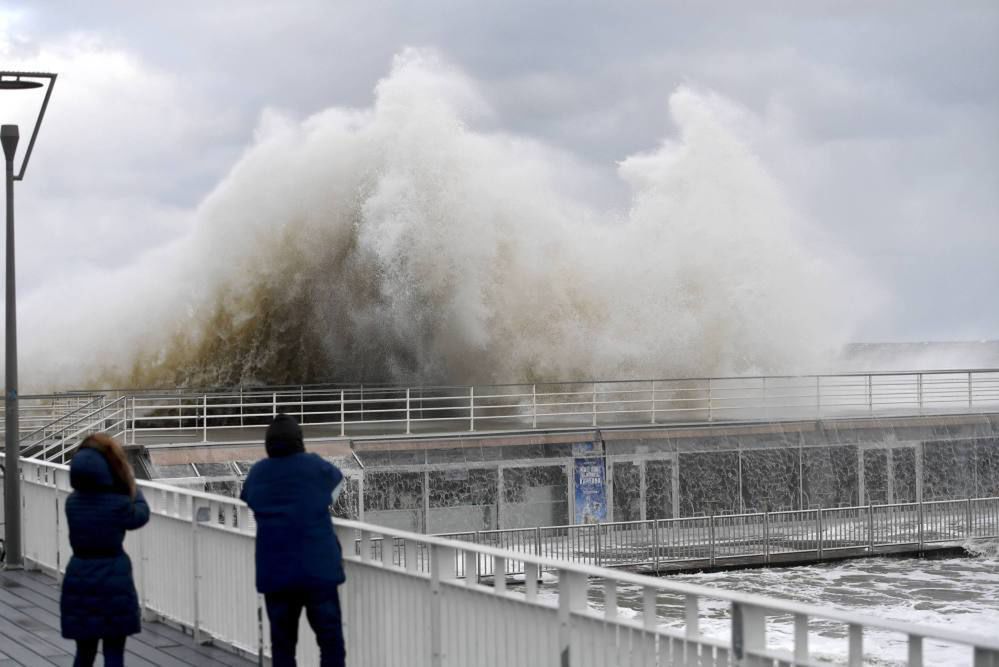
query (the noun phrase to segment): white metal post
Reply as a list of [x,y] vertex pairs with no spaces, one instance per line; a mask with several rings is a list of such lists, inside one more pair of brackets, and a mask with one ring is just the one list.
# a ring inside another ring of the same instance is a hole
[[277,399],[276,392],[272,392],[272,417],[275,417],[277,414]]
[[823,516],[821,507],[817,509],[816,514],[817,556],[820,561],[823,557],[823,525],[822,518]]
[[592,390],[592,426],[596,427],[597,423],[597,392],[596,383],[593,383]]
[[821,395],[820,376],[816,376],[816,419],[821,419]]
[[469,388],[469,403],[470,411],[469,415],[470,423],[470,431],[475,431],[474,418],[474,411],[475,407],[474,396],[474,385]]
[[712,390],[712,383],[710,377],[707,382],[707,390],[708,412],[708,420],[709,422],[713,421]]
[[973,406],[973,375],[970,370],[968,373],[968,407],[970,411]]
[[537,428],[537,391],[536,393],[537,385],[532,383],[532,428]]
[[206,393],[203,397],[202,405],[203,409],[203,442],[207,442],[207,427],[208,420],[207,397]]
[[340,436],[343,437],[345,436],[345,406],[344,402],[345,394],[344,390],[341,390],[340,395]]
[[655,425],[656,421],[656,384],[655,380],[651,380],[651,418],[650,423]]
[[564,667],[569,667],[572,663],[570,652],[572,619],[573,612],[577,612],[586,606],[586,581],[582,574],[573,571],[561,570],[558,573],[558,588],[559,608],[558,606],[560,663]]
[[411,434],[411,416],[410,405],[411,391],[409,387],[406,390],[405,408],[406,430],[406,435]]

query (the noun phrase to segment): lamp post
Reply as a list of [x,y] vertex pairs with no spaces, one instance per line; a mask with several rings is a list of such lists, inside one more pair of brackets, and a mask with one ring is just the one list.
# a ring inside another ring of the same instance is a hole
[[14,218],[13,183],[17,180],[22,180],[57,76],[49,73],[15,72],[0,72],[0,91],[35,89],[47,86],[19,171],[15,174],[14,159],[19,139],[19,126],[10,124],[0,125],[0,140],[5,158],[6,208],[6,229],[5,358],[5,477],[4,492],[6,569],[18,569],[22,567],[20,482],[19,461],[19,417],[18,394]]

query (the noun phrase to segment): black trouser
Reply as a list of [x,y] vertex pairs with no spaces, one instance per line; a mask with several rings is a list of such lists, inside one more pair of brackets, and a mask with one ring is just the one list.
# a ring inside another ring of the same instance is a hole
[[345,653],[338,594],[335,589],[332,593],[284,592],[264,594],[271,631],[273,667],[296,667],[295,655],[300,615],[304,607],[310,625],[315,633],[320,652],[320,667],[343,667],[345,663]]
[[77,651],[73,667],[91,667],[94,663],[97,654],[99,641],[103,641],[104,667],[124,667],[124,649],[126,641],[125,635],[118,637],[106,637],[101,640],[96,639],[76,640]]

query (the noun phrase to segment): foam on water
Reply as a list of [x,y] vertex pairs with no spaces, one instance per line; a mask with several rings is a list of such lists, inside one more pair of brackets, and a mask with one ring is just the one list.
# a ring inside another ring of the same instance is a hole
[[755,152],[752,114],[717,95],[681,86],[670,98],[668,113],[675,131],[658,148],[623,159],[616,170],[632,193],[626,209],[608,212],[588,195],[595,170],[572,155],[525,137],[487,129],[494,120],[477,83],[430,53],[407,50],[377,87],[370,109],[332,108],[300,121],[272,112],[265,114],[252,146],[196,211],[192,235],[118,270],[105,267],[94,275],[40,290],[23,301],[22,375],[36,388],[90,385],[154,385],[351,380],[480,382],[814,371],[847,341],[868,308],[869,286],[825,245],[817,252],[804,239],[814,237]]
[[[991,540],[986,548],[993,556],[931,560],[911,558],[878,558],[802,567],[747,570],[673,576],[670,580],[750,593],[861,613],[872,617],[922,625],[940,626],[983,636],[993,636],[999,624],[999,562],[994,558],[998,544]],[[904,636],[890,632],[869,631],[864,634],[865,664],[906,664],[907,646]],[[847,650],[846,627],[840,624],[813,622],[810,627],[810,646],[817,655],[842,659]],[[701,631],[711,636],[727,640],[731,630],[728,604],[715,600],[703,600]],[[970,665],[969,651],[926,639],[924,648],[926,665]],[[789,650],[793,645],[793,620],[788,617],[776,617],[768,621],[768,646]],[[657,610],[664,626],[683,626],[683,608],[681,598],[661,594]],[[624,616],[633,615],[643,607],[641,590],[629,588],[619,591],[619,604]],[[590,602],[594,607],[602,608],[600,591],[592,589]]]

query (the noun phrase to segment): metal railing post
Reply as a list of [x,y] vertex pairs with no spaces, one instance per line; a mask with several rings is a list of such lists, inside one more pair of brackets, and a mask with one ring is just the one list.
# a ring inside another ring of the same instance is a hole
[[874,549],[874,532],[873,509],[873,505],[869,499],[868,510],[868,546],[869,552],[873,553]]
[[208,415],[207,400],[207,393],[203,397],[202,405],[203,409],[203,442],[207,442]]
[[707,390],[708,412],[708,420],[709,422],[713,421],[712,390],[712,382],[710,378],[707,381]]
[[277,414],[277,397],[276,392],[272,392],[272,417],[276,416]]
[[968,406],[969,410],[972,409],[973,403],[973,375],[970,370],[968,373]]
[[924,548],[924,521],[925,517],[924,512],[924,505],[922,499],[920,499],[917,504],[918,522],[918,547],[920,552],[922,552]]
[[972,511],[971,500],[969,497],[966,501],[966,538],[970,538],[973,537],[972,532],[973,521],[972,520]]
[[654,562],[656,574],[659,574],[660,566],[660,555],[661,547],[660,543],[659,520],[653,520],[653,536]]
[[602,551],[601,528],[600,524],[598,522],[594,527],[594,531],[595,537],[594,541],[595,549],[595,563],[598,568],[602,565]]
[[867,379],[867,391],[869,414],[871,416],[873,416],[873,397],[872,376],[868,374]]
[[470,422],[470,426],[469,431],[475,431],[474,416],[474,411],[475,407],[474,398],[474,386],[469,386],[469,403],[470,411],[469,416]]
[[593,383],[592,388],[592,426],[596,427],[597,423],[597,392],[596,383]]
[[651,384],[651,418],[650,423],[655,425],[656,421],[656,381],[652,379]]
[[532,383],[532,428],[537,428],[537,391],[536,393],[537,385]]
[[715,533],[715,515],[712,513],[709,520],[709,562],[711,566],[715,566],[716,558]]
[[823,534],[822,509],[818,507],[816,514],[817,556],[820,561],[823,557]]
[[410,404],[411,392],[410,388],[406,389],[405,409],[406,431],[406,435],[411,434],[411,413]]
[[770,563],[770,541],[769,512],[765,511],[763,516],[764,524],[764,561],[768,566]]
[[816,419],[821,419],[821,386],[820,382],[821,376],[816,376]]
[[924,389],[923,386],[923,374],[918,372],[917,377],[917,411],[919,415],[923,414],[924,397],[923,394]]

